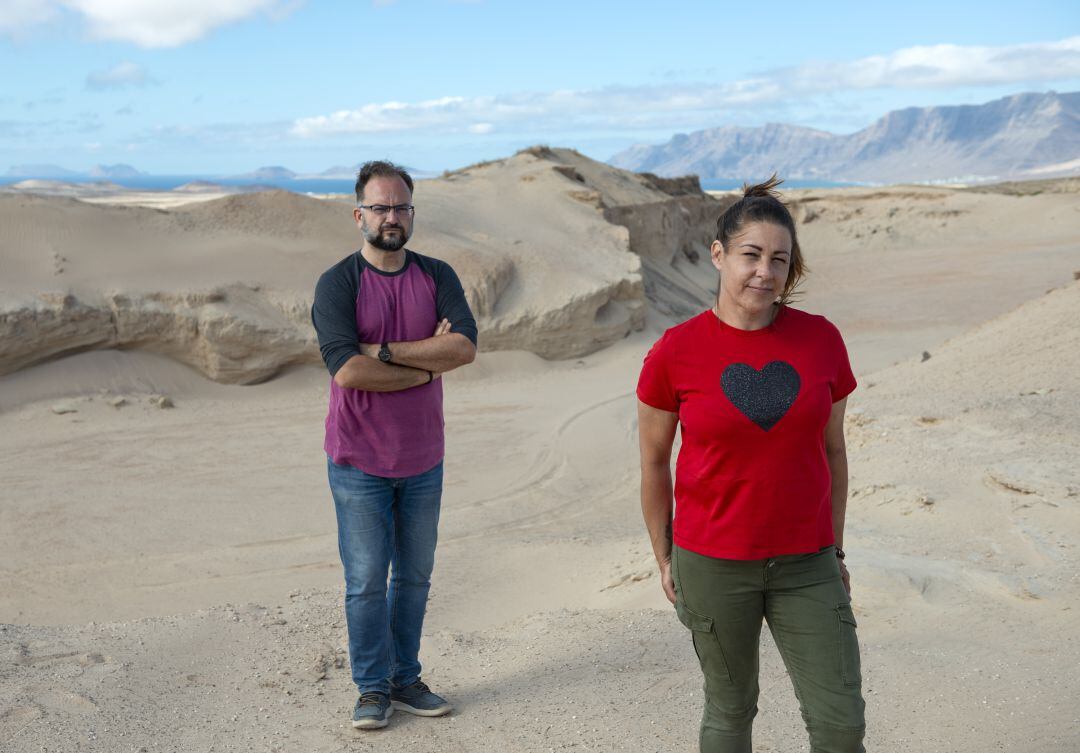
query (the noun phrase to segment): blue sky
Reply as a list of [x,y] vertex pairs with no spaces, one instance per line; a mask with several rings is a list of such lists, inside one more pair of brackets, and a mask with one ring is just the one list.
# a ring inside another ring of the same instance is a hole
[[533,143],[571,146],[601,160],[634,143],[666,141],[672,134],[716,126],[784,122],[844,133],[860,129],[893,108],[981,102],[1023,91],[1080,91],[1080,3],[1073,1],[852,3],[762,2],[514,2],[495,0],[153,0],[0,0],[0,174],[13,164],[52,163],[75,169],[122,162],[158,174],[228,174],[276,164],[307,173],[385,156],[416,168],[438,170],[505,155]]

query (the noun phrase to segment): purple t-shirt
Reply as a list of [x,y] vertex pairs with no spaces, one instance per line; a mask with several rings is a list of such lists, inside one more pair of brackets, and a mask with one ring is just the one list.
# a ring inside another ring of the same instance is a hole
[[[431,337],[439,320],[449,318],[452,332],[462,333],[475,343],[478,331],[457,276],[447,263],[406,250],[405,264],[398,272],[386,273],[372,267],[357,251],[323,274],[316,288],[312,314],[323,358],[331,375],[359,351],[359,343],[415,341]],[[389,392],[374,392],[340,387],[331,379],[329,410],[326,421],[325,451],[335,463],[350,465],[372,475],[394,478],[413,476],[431,469],[443,458],[444,446],[442,399],[442,380],[404,390]]]

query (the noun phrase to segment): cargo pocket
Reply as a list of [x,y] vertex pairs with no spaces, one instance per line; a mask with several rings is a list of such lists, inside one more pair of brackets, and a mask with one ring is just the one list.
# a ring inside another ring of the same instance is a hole
[[837,605],[839,636],[839,643],[840,661],[842,680],[846,686],[861,686],[861,664],[859,648],[856,631],[857,624],[852,611],[850,603]]
[[714,629],[714,622],[712,617],[699,614],[687,608],[680,597],[676,602],[676,611],[680,620],[692,633],[693,644],[702,669],[707,679],[723,680],[729,683],[732,682],[730,672],[721,645]]

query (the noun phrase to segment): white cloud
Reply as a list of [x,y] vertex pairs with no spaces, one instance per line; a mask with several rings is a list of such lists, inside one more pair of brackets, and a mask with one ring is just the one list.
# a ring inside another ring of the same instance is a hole
[[144,86],[152,81],[142,66],[126,60],[106,70],[90,72],[86,79],[86,88],[95,90],[114,89],[130,86]]
[[856,90],[900,88],[923,89],[1027,83],[1038,86],[1049,82],[1080,78],[1080,36],[1053,42],[991,47],[947,45],[913,47],[850,61],[814,63],[762,73],[752,78],[718,84],[668,84],[575,91],[565,90],[468,97],[452,96],[412,103],[396,101],[366,104],[358,108],[296,119],[290,133],[303,139],[337,135],[418,132],[486,133],[496,130],[559,130],[599,128],[622,131],[669,127],[675,122],[700,120],[703,114],[713,118],[717,112],[751,108],[760,114],[764,108],[782,108],[791,102],[822,94]]
[[[484,133],[494,131],[497,125],[523,125],[531,127],[550,127],[558,121],[566,125],[599,124],[618,122],[627,125],[638,125],[654,119],[658,113],[677,109],[712,108],[718,103],[711,92],[651,87],[591,91],[561,91],[478,97],[447,97],[413,103],[395,101],[369,104],[353,110],[342,110],[327,115],[302,118],[295,122],[291,131],[295,136],[304,137],[351,134],[373,134],[438,129],[448,132]],[[641,111],[644,100],[650,105],[647,111]],[[637,115],[627,114],[637,110]]]
[[91,34],[96,38],[108,40],[129,41],[144,47],[172,47],[195,41],[218,27],[239,21],[260,12],[272,13],[283,9],[285,5],[281,0],[155,0],[149,3],[138,0],[61,0],[63,4],[83,14],[88,22]]
[[200,39],[216,28],[245,19],[258,13],[264,13],[276,19],[286,15],[299,5],[300,0],[4,0],[0,5],[0,32],[16,33],[34,25],[53,19],[61,7],[82,15],[91,36],[97,39],[131,42],[143,47],[173,47]]
[[18,32],[28,27],[48,21],[56,15],[56,9],[51,3],[40,0],[5,0],[0,3],[0,32]]
[[843,63],[811,63],[769,73],[771,77],[787,79],[792,88],[798,90],[831,91],[845,89],[900,88],[934,88],[993,85],[1060,80],[1080,77],[1080,35],[1055,42],[1022,44],[998,47],[949,45],[918,46],[902,49],[887,55],[873,56]]

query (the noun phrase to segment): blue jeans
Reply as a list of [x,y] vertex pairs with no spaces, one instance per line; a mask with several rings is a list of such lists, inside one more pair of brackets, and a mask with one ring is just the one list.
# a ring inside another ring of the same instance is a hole
[[[390,685],[405,686],[416,682],[421,670],[418,654],[436,546],[443,477],[443,462],[423,473],[406,478],[386,478],[368,474],[356,468],[328,461],[328,475],[338,522],[339,551],[345,574],[345,608],[348,630],[352,677],[360,692],[389,692]],[[392,575],[387,586],[388,570]]]

